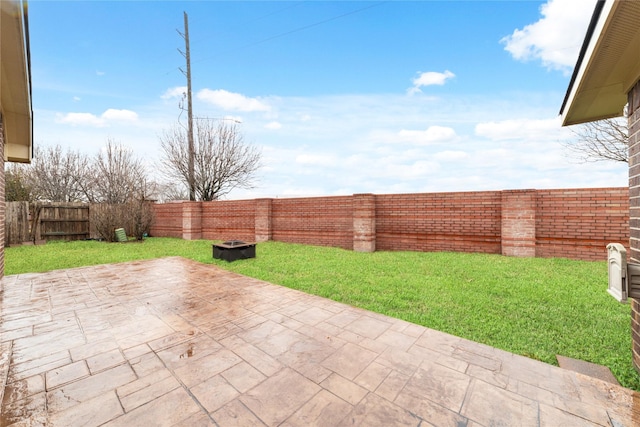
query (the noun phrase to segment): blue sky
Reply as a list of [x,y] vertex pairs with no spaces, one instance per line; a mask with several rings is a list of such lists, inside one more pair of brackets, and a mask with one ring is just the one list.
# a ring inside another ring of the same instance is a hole
[[558,112],[596,0],[502,1],[338,1],[272,2],[268,1],[130,2],[59,2],[31,0],[29,6],[32,65],[35,145],[60,145],[94,155],[109,138],[130,148],[147,163],[151,174],[158,174],[160,154],[159,134],[178,120],[180,95],[185,90],[184,59],[176,49],[183,49],[183,10],[189,14],[195,116],[238,119],[246,140],[262,150],[262,164],[256,189],[233,191],[228,198],[281,197],[363,193],[392,193],[615,186],[627,186],[627,165],[608,163],[581,164],[569,157],[561,143],[574,137],[570,131],[560,127]]

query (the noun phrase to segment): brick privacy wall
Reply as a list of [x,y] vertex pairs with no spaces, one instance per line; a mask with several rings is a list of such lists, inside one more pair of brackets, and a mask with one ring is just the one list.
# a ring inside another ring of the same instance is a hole
[[501,197],[501,249],[503,255],[509,256],[532,257],[536,255],[536,190],[511,190],[509,191],[503,191]]
[[[630,249],[628,258],[628,262],[636,263],[640,263],[640,81],[638,81],[628,94],[629,160],[629,209]],[[632,354],[634,367],[640,372],[640,301],[636,299],[631,299]]]
[[251,242],[255,241],[255,200],[241,200],[237,201],[225,201],[203,202],[202,217],[202,238],[212,240],[241,240]]
[[587,260],[606,260],[606,245],[613,242],[622,243],[628,250],[629,218],[629,194],[626,188],[601,188],[597,189],[539,190],[536,193],[536,240],[535,257],[560,257]]
[[203,224],[202,223],[203,204],[198,202],[193,201],[191,202],[186,202],[182,204],[183,209],[182,212],[183,225],[182,232],[182,238],[186,240],[191,240],[202,239]]
[[375,195],[371,194],[355,194],[353,197],[353,209],[352,213],[353,219],[353,250],[359,252],[374,252],[376,249],[376,220]]
[[150,235],[154,236],[183,238],[183,203],[177,202],[171,202],[173,203],[155,204],[153,205],[154,211],[154,220],[150,231]]
[[[443,251],[493,253],[514,256],[562,257],[585,260],[606,260],[606,245],[614,241],[629,246],[629,205],[627,188],[603,188],[596,189],[520,190],[481,192],[460,192],[383,195],[357,194],[353,196],[202,202],[202,238],[213,240],[265,241],[267,235],[276,241],[338,247],[363,251],[378,250]],[[182,207],[194,202],[155,204],[156,221],[151,230],[151,235],[192,238],[194,230],[181,229],[183,215],[194,211]]]
[[380,250],[441,251],[501,253],[501,191],[488,192],[422,193],[418,194],[376,195],[376,248]]
[[336,197],[300,198],[290,199],[272,199],[272,239],[276,241],[338,247],[346,249],[353,249],[353,201],[351,196],[338,196]]
[[255,202],[255,242],[262,242],[272,240],[272,199],[257,199]]
[[0,164],[1,168],[0,179],[0,280],[4,275],[4,253],[5,231],[5,190],[4,145],[3,119],[0,113]]

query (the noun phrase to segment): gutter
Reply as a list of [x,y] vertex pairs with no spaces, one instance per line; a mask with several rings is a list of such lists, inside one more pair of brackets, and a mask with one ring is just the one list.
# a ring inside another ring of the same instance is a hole
[[33,156],[34,146],[33,136],[34,132],[33,109],[32,84],[31,59],[28,14],[28,5],[27,0],[22,0],[23,14],[23,18],[25,38],[26,50],[27,74],[29,90],[29,103],[30,125],[30,146],[29,151]]
[[584,40],[571,78],[559,114],[562,115],[568,101],[579,72],[585,57],[586,52],[593,36],[594,32],[602,11],[607,0],[597,0],[597,2],[588,27],[586,35]]

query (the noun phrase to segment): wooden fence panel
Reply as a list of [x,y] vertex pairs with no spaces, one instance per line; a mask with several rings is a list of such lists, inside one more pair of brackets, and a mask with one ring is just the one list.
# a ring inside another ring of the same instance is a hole
[[41,209],[39,219],[40,228],[39,233],[40,239],[51,240],[79,240],[88,239],[90,235],[89,205],[81,203],[52,203],[50,204],[40,204]]
[[18,244],[32,240],[69,240],[102,239],[95,226],[107,220],[114,228],[124,228],[128,236],[132,235],[136,229],[136,220],[142,220],[129,212],[136,206],[121,205],[49,202],[45,203],[37,202],[29,204],[28,202],[7,202],[5,212],[5,246]]
[[6,202],[5,207],[5,246],[18,244],[29,240],[29,202]]
[[103,204],[95,203],[90,204],[89,214],[90,218],[90,238],[94,239],[98,239],[103,238],[97,230],[95,225],[96,223],[96,217],[100,216],[102,211]]

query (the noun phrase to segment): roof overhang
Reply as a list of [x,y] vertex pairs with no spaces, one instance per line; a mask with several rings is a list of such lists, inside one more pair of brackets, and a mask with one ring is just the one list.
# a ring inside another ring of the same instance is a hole
[[32,157],[33,137],[30,59],[28,25],[26,1],[16,0],[0,0],[0,112],[2,116],[4,135],[4,157],[6,161],[23,162],[30,162]]
[[623,109],[627,101],[627,94],[640,78],[640,1],[620,0],[598,0],[575,68],[560,112],[563,126],[584,123],[623,115]]

